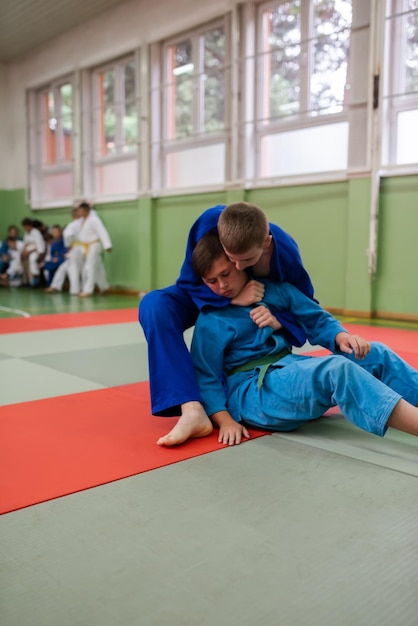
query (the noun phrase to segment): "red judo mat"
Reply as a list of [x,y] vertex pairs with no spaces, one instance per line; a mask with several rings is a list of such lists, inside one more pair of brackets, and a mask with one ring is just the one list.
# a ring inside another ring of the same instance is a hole
[[[223,448],[217,441],[218,432],[214,431],[211,436],[192,440],[173,448],[160,447],[155,444],[157,439],[168,432],[178,419],[151,416],[149,400],[149,385],[145,382],[101,390],[0,407],[0,512],[5,513],[158,468]],[[263,436],[265,432],[251,431],[252,438]]]
[[[418,354],[418,332],[414,330],[382,327],[378,326],[372,326],[364,324],[342,323],[343,327],[347,329],[350,333],[360,335],[369,341],[379,341],[385,344],[397,353],[403,352],[404,353]],[[406,358],[403,353],[402,358]]]
[[0,334],[27,332],[59,329],[120,323],[135,322],[138,320],[138,312],[137,308],[128,308],[126,309],[120,309],[97,311],[80,312],[57,314],[52,314],[29,317],[12,318],[0,319]]

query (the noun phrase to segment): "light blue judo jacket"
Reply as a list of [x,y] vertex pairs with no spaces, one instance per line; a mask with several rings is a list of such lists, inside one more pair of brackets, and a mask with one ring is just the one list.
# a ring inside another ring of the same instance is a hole
[[[225,410],[238,422],[244,422],[250,426],[285,432],[294,430],[306,422],[321,416],[331,407],[338,405],[345,418],[363,430],[381,436],[385,435],[388,420],[396,404],[403,398],[414,406],[418,405],[418,372],[383,343],[373,342],[367,355],[359,361],[353,354],[338,353],[322,358],[293,354],[285,351],[290,349],[280,330],[274,332],[272,328],[258,328],[249,315],[251,308],[231,306],[224,309],[199,314],[192,343],[192,356],[205,409],[209,415]],[[284,309],[292,312],[312,344],[319,344],[336,353],[335,336],[345,330],[338,321],[289,283],[276,284],[264,280],[266,287],[264,302],[271,311]],[[226,383],[220,379],[225,371],[229,374]],[[267,362],[259,363],[264,356]],[[285,356],[279,357],[284,348]]]
[[192,359],[198,378],[198,382],[206,412],[210,415],[221,410],[228,410],[226,396],[222,378],[223,372],[232,370],[254,359],[268,355],[278,354],[285,348],[292,349],[280,331],[274,331],[271,327],[259,328],[250,317],[250,310],[260,304],[266,305],[271,312],[291,311],[304,331],[311,344],[318,344],[335,352],[335,336],[341,332],[346,332],[342,325],[331,315],[289,283],[278,284],[264,279],[257,279],[265,284],[266,288],[263,301],[256,305],[246,307],[230,305],[225,309],[211,309],[200,313],[196,323],[191,349]]

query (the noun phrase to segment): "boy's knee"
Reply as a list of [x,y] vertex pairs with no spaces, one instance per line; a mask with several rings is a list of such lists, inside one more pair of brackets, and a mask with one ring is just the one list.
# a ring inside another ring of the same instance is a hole
[[149,320],[154,322],[160,318],[165,318],[171,307],[171,300],[168,294],[161,290],[154,290],[144,295],[139,304],[138,317],[141,324],[145,323]]
[[148,317],[149,315],[154,313],[158,311],[159,299],[160,298],[156,297],[157,292],[151,291],[143,296],[139,304],[138,313],[138,318],[140,322],[144,322]]
[[351,369],[353,365],[352,361],[345,356],[341,355],[331,355],[328,359],[326,364],[328,371],[341,375],[345,372]]

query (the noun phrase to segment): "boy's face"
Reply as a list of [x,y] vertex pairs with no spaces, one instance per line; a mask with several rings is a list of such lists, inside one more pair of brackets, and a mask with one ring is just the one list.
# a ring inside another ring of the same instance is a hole
[[222,256],[215,260],[210,270],[202,279],[202,280],[214,293],[231,299],[237,296],[241,291],[248,280],[245,272],[237,269],[235,265],[224,256]]
[[249,267],[255,266],[261,258],[266,252],[271,244],[272,237],[269,235],[266,240],[265,244],[261,247],[255,247],[251,248],[246,252],[241,254],[237,254],[231,253],[224,249],[227,256],[229,260],[233,263],[237,270],[243,270]]

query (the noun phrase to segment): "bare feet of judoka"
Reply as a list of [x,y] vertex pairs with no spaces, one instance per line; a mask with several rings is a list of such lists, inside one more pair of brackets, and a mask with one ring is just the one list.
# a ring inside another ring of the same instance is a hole
[[178,421],[171,431],[166,435],[157,440],[157,445],[162,446],[172,446],[180,444],[190,438],[195,438],[207,436],[212,432],[213,426],[206,414],[202,406],[199,402],[194,401],[182,404],[182,414]]

